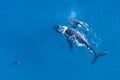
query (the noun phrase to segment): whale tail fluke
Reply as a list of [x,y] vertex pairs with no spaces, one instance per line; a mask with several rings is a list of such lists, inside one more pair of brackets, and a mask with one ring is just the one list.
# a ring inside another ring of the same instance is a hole
[[94,58],[91,63],[92,64],[94,64],[97,60],[99,58],[107,54],[107,52],[102,52],[104,53],[101,53],[94,57]]

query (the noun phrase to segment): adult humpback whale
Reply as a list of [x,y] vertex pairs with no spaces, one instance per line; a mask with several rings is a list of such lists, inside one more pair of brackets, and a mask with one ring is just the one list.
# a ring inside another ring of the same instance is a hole
[[91,64],[95,63],[98,58],[105,55],[107,53],[105,52],[98,54],[96,52],[91,46],[87,40],[84,36],[85,35],[83,35],[75,29],[74,28],[70,28],[66,26],[57,25],[53,25],[53,29],[62,34],[65,36],[69,44],[70,49],[72,50],[73,48],[72,42],[73,42],[78,46],[83,46],[90,50],[91,53],[93,54],[94,58],[92,62],[91,63]]

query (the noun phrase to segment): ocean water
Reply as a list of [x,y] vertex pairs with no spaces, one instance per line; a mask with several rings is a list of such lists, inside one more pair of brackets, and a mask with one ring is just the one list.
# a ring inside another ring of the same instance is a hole
[[[0,80],[89,80],[118,80],[120,79],[119,75],[120,71],[120,46],[119,48],[120,42],[120,1],[118,0],[61,0],[1,0],[0,3]],[[89,25],[91,34],[88,37],[89,42],[91,43],[93,47],[97,52],[101,52],[105,51],[109,53],[102,58],[98,59],[96,63],[92,65],[90,64],[93,58],[92,54],[86,48],[82,47],[78,47],[74,44],[74,50],[72,53],[70,50],[67,42],[64,37],[53,30],[52,25],[56,24],[65,25],[70,25],[68,20],[71,17],[87,22]]]

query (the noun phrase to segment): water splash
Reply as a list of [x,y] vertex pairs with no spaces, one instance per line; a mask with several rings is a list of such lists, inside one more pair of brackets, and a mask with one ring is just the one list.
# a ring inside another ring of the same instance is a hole
[[76,18],[76,12],[73,10],[72,10],[69,16],[69,19],[74,18]]

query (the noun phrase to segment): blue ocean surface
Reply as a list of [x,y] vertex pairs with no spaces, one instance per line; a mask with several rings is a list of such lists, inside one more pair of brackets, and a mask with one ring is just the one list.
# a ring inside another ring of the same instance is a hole
[[[0,3],[0,80],[120,80],[120,42],[120,0],[1,0]],[[79,47],[74,44],[73,52],[72,53],[65,38],[65,37],[56,32],[52,27],[55,24],[71,26],[68,20],[71,16],[72,17],[85,22],[89,23],[90,33],[88,36],[88,41],[98,53],[105,51],[109,53],[103,57],[99,58],[96,63],[92,65],[90,64],[93,58],[93,56],[87,48],[83,47]]]

